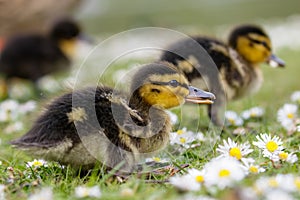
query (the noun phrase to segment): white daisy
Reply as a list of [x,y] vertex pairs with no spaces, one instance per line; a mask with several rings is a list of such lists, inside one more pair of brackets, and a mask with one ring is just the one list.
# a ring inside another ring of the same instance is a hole
[[201,171],[193,168],[192,169],[188,169],[187,173],[188,172],[187,176],[188,174],[192,179],[192,180],[197,182],[198,183],[203,183],[204,181],[204,176],[205,172],[206,171],[202,170]]
[[33,194],[28,197],[28,200],[52,200],[53,198],[53,192],[51,188],[42,188],[41,190]]
[[176,175],[170,178],[169,181],[171,185],[175,186],[178,190],[183,191],[197,191],[201,188],[201,184],[197,181],[195,177],[190,176],[192,175],[187,174],[185,175],[181,175],[183,176]]
[[265,193],[265,198],[263,199],[268,200],[272,200],[276,199],[285,200],[294,200],[294,198],[288,193],[284,191],[280,190],[273,190],[271,191],[266,194]]
[[254,183],[254,187],[258,194],[262,195],[266,193],[268,192],[266,191],[272,190],[278,188],[279,184],[277,180],[275,179],[277,178],[271,177],[267,177],[263,176],[256,180],[255,185]]
[[283,127],[288,131],[295,131],[296,127],[295,122],[297,118],[297,113],[298,109],[297,105],[291,104],[286,104],[278,110],[277,114],[277,118],[278,122],[280,122]]
[[169,115],[170,119],[172,125],[176,124],[178,121],[178,116],[172,112],[168,110],[165,112]]
[[236,112],[232,111],[226,111],[225,113],[225,117],[226,125],[229,126],[242,126],[243,124],[244,123],[242,118],[238,116],[238,114]]
[[300,104],[300,91],[295,91],[291,96],[291,101],[295,102],[296,103]]
[[300,177],[294,177],[293,185],[293,189],[294,187],[296,192],[297,191],[300,192]]
[[237,160],[230,157],[225,157],[223,158],[216,158],[207,163],[204,167],[205,173],[204,178],[205,182],[204,182],[207,187],[216,186],[221,189],[231,186],[238,181],[242,180],[245,176],[246,175],[240,164]]
[[299,192],[300,190],[300,178],[295,176],[291,174],[281,174],[280,177],[282,181],[283,179],[283,183],[280,185],[280,189],[281,189],[288,192]]
[[17,110],[19,106],[19,103],[17,101],[10,99],[3,101],[0,105],[1,110],[12,111]]
[[61,88],[58,82],[51,76],[45,76],[41,78],[40,78],[37,83],[39,89],[40,89],[46,92],[53,93],[54,93],[60,90]]
[[36,169],[42,167],[46,167],[48,166],[46,161],[41,159],[34,159],[33,161],[29,162],[27,162],[26,166],[29,168],[34,168]]
[[288,153],[284,151],[280,151],[278,154],[278,155],[280,159],[280,160],[285,161],[290,163],[294,163],[298,161],[298,158],[296,154],[292,153]]
[[258,135],[260,136],[256,136],[256,137],[258,141],[254,141],[253,144],[262,150],[263,150],[263,156],[268,158],[274,161],[278,161],[279,160],[278,153],[283,150],[283,145],[282,147],[283,142],[281,140],[278,136],[274,136],[272,139],[270,134],[265,133],[263,134]]
[[269,192],[277,189],[281,190],[285,188],[286,181],[285,178],[286,178],[285,175],[281,174],[277,174],[276,176],[266,177],[260,177],[257,181],[256,179],[255,186],[256,190],[261,194],[265,194]]
[[261,173],[265,171],[265,168],[258,166],[260,165],[255,165],[255,160],[252,158],[248,158],[246,159],[242,159],[243,164],[242,167],[245,171],[246,174],[256,174]]
[[37,106],[37,105],[36,101],[30,100],[31,101],[27,101],[27,102],[20,105],[19,108],[20,112],[24,114],[26,114],[35,110]]
[[236,160],[240,160],[247,155],[253,151],[253,149],[250,149],[250,144],[247,142],[243,144],[238,144],[235,142],[230,139],[232,138],[228,138],[228,141],[224,140],[223,141],[223,145],[219,145],[218,144],[217,151],[221,153],[220,157],[232,157],[238,159]]
[[20,113],[19,112],[18,107],[19,109],[19,104],[18,102],[14,100],[9,99],[4,101],[0,104],[0,122],[14,121],[15,120],[18,118]]
[[255,107],[251,108],[242,112],[241,116],[246,120],[250,119],[251,118],[260,118],[264,115],[265,111],[263,108],[259,107]]
[[197,141],[202,141],[204,137],[202,132],[195,133],[191,131],[188,131],[186,127],[183,127],[185,128],[179,130],[175,132],[171,132],[170,135],[170,143],[171,145],[178,144],[186,148],[189,148],[192,142]]
[[75,188],[75,197],[80,198],[89,197],[93,197],[97,198],[101,197],[102,194],[100,188],[97,186],[89,187],[83,186],[79,186]]
[[31,84],[23,81],[21,84],[19,82],[13,83],[10,85],[9,92],[9,97],[13,99],[29,99],[33,94],[33,89]]

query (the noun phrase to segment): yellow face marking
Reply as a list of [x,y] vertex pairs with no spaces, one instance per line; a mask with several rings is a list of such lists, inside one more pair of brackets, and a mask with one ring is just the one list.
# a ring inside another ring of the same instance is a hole
[[[238,51],[240,55],[242,55],[244,59],[251,63],[256,64],[267,61],[271,54],[271,43],[270,39],[264,36],[259,35],[252,33],[253,34],[249,34],[246,36],[242,36],[238,38],[237,43],[237,51]],[[265,43],[265,45],[262,44]]]
[[145,101],[151,105],[156,105],[162,107],[166,109],[178,106],[183,103],[184,103],[185,99],[185,98],[189,93],[189,89],[179,85],[176,87],[167,84],[161,85],[154,84],[152,83],[158,82],[167,83],[172,80],[175,80],[182,84],[188,85],[188,82],[184,76],[179,74],[168,74],[166,75],[153,75],[149,77],[149,83],[147,83],[141,87],[139,91],[140,95]]
[[62,51],[66,56],[70,58],[74,57],[75,53],[76,46],[77,42],[77,39],[75,38],[73,39],[64,39],[59,41],[59,46]]

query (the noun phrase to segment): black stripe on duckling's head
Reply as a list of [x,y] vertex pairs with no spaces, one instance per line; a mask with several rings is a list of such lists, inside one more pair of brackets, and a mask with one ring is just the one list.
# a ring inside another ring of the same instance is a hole
[[178,106],[185,102],[185,100],[195,103],[212,103],[212,99],[215,98],[213,94],[205,92],[199,89],[189,86],[189,83],[186,77],[176,67],[169,63],[165,62],[157,62],[142,66],[136,73],[132,78],[131,89],[133,96],[138,96],[143,101],[150,105],[155,105],[166,109]]
[[272,54],[272,45],[271,41],[269,37],[262,28],[256,25],[242,25],[235,28],[231,33],[229,37],[229,45],[234,49],[248,62],[252,64],[256,64],[264,62],[268,62],[272,66],[284,66],[284,62]]
[[80,34],[81,30],[78,24],[74,21],[70,19],[64,19],[59,21],[54,24],[51,31],[50,32],[50,37],[55,40],[70,39],[72,39],[78,37]]
[[247,36],[247,35],[252,33],[263,37],[269,38],[267,34],[266,34],[262,28],[256,25],[243,25],[236,27],[231,33],[229,39],[229,45],[234,48],[238,47],[237,46],[238,38],[242,36]]

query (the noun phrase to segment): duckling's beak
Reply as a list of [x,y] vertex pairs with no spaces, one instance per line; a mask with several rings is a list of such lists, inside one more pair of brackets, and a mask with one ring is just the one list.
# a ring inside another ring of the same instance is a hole
[[80,34],[78,37],[79,40],[87,43],[91,45],[95,44],[95,43],[94,39],[89,36],[85,34]]
[[196,88],[192,86],[189,86],[189,94],[186,98],[186,101],[189,102],[199,104],[213,104],[214,100],[216,99],[215,95],[209,92],[204,91],[200,89]]
[[270,66],[275,67],[283,67],[285,66],[285,62],[281,59],[275,55],[273,53],[269,58],[267,62]]

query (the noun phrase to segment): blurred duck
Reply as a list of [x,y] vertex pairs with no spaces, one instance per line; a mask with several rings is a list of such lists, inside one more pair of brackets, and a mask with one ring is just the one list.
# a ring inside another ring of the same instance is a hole
[[69,164],[75,167],[81,166],[86,169],[93,167],[99,161],[111,168],[123,164],[122,170],[132,170],[139,157],[141,154],[150,155],[165,147],[168,143],[171,129],[171,125],[169,117],[164,110],[181,105],[186,101],[201,104],[208,104],[213,103],[214,95],[188,85],[188,81],[184,75],[175,67],[170,63],[154,63],[145,65],[138,69],[132,78],[129,95],[104,86],[99,86],[96,88],[87,88],[63,95],[55,100],[48,106],[46,111],[38,118],[31,129],[21,138],[11,142],[15,146],[24,150],[35,156],[50,160],[58,161],[63,164]]
[[10,80],[12,78],[20,78],[29,80],[35,82],[40,78],[48,74],[69,69],[70,65],[70,60],[74,54],[77,40],[81,38],[81,30],[77,23],[70,19],[63,19],[54,24],[48,35],[44,36],[44,35],[35,34],[19,35],[11,38],[6,42],[0,55],[0,73],[6,80]]
[[[188,80],[194,85],[198,85],[194,82],[203,82],[203,74],[201,75],[197,69],[197,67],[202,67],[206,64],[201,63],[201,55],[196,55],[202,53],[195,50],[193,52],[193,43],[200,44],[203,49],[207,52],[214,62],[219,73],[208,77],[211,90],[216,96],[216,102],[211,106],[209,106],[209,114],[211,119],[215,124],[220,126],[223,125],[223,111],[225,106],[226,100],[232,100],[237,99],[255,92],[260,88],[263,81],[262,71],[258,65],[265,62],[274,67],[282,67],[286,64],[272,53],[272,46],[270,38],[261,27],[254,25],[241,25],[232,30],[227,43],[212,38],[196,36],[185,40],[179,41],[170,46],[167,51],[162,54],[161,60],[171,62],[183,71]],[[211,85],[218,85],[222,87],[214,87]],[[206,89],[207,86],[203,86],[202,89]]]

